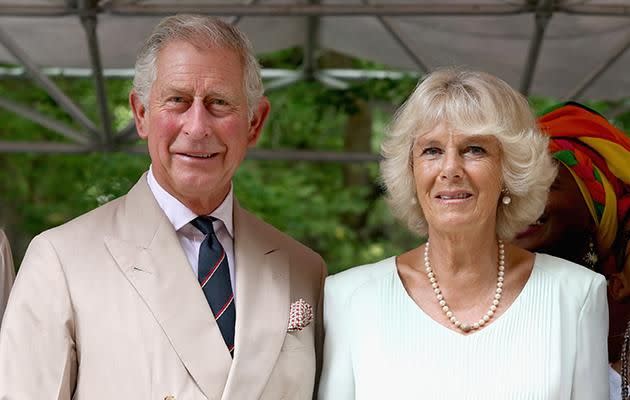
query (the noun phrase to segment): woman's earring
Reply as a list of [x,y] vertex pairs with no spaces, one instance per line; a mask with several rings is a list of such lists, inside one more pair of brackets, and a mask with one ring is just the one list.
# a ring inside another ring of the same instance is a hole
[[597,265],[598,261],[598,257],[596,252],[595,250],[595,246],[592,237],[591,237],[588,244],[589,248],[583,257],[583,261],[584,261],[586,267],[592,270],[596,270]]
[[501,200],[503,204],[507,206],[508,205],[510,204],[512,200],[510,196],[509,197],[509,192],[507,188],[503,188],[501,192],[503,193]]

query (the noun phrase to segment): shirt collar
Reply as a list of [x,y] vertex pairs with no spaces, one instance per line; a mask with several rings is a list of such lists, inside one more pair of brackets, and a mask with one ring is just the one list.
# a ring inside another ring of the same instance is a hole
[[[160,207],[164,212],[176,231],[180,230],[198,216],[163,188],[157,181],[152,172],[152,167],[150,167],[147,176],[148,185]],[[220,205],[209,215],[223,222],[231,238],[233,238],[233,187],[230,185],[230,189],[226,197]]]

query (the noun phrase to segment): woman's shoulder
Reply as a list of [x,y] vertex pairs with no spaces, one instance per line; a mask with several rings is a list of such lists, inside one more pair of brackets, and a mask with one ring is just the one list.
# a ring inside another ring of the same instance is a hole
[[552,280],[561,284],[565,288],[578,291],[580,290],[590,291],[592,286],[597,285],[605,284],[605,280],[604,276],[576,263],[554,256],[542,253],[536,253],[535,262],[535,267],[536,271],[540,272],[546,280]]
[[346,297],[350,295],[359,288],[369,283],[383,278],[390,275],[396,270],[395,257],[393,256],[374,263],[352,267],[336,274],[328,276],[325,283],[325,296]]

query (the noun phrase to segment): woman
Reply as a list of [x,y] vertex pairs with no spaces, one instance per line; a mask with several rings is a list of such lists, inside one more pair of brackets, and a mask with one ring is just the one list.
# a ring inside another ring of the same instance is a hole
[[485,73],[446,69],[432,73],[422,81],[397,114],[383,144],[382,173],[394,213],[420,236],[428,235],[428,242],[401,255],[340,273],[327,279],[324,311],[326,335],[319,399],[326,400],[363,399],[575,399],[605,399],[608,395],[606,351],[606,279],[592,271],[546,254],[534,254],[506,242],[543,213],[548,189],[557,173],[546,148],[548,140],[540,134],[526,100],[502,81]]
[[578,103],[570,102],[561,105],[539,118],[540,129],[550,137],[549,148],[553,158],[560,164],[558,176],[552,185],[545,210],[541,217],[517,237],[513,243],[529,250],[540,251],[576,262],[605,275],[609,281],[609,308],[610,312],[609,359],[612,364],[611,375],[611,399],[620,399],[621,384],[621,349],[626,323],[630,317],[630,265],[628,235],[630,231],[629,211],[630,207],[630,138],[596,112]]

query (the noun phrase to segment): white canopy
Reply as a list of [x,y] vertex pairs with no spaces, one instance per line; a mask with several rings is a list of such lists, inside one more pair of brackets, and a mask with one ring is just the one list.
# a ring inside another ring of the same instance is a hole
[[[135,55],[143,40],[161,17],[180,12],[200,13],[231,18],[247,33],[258,54],[295,46],[304,46],[308,71],[318,64],[313,61],[319,49],[327,49],[379,62],[395,70],[413,71],[420,74],[444,65],[461,65],[495,74],[526,94],[550,96],[562,99],[618,99],[630,96],[630,54],[626,51],[630,44],[630,1],[578,0],[451,0],[373,0],[310,0],[187,1],[143,0],[0,0],[0,63],[21,64],[31,75],[38,74],[40,82],[67,111],[80,122],[80,110],[73,110],[70,99],[61,99],[47,83],[39,67],[93,68],[98,72],[94,75],[98,88],[102,69],[132,69]],[[96,127],[84,121],[80,124],[106,141],[116,136],[107,126]],[[335,71],[315,71],[316,77],[331,83],[339,82]],[[0,98],[0,107],[9,108],[7,100]],[[104,90],[98,96],[105,98]]]

